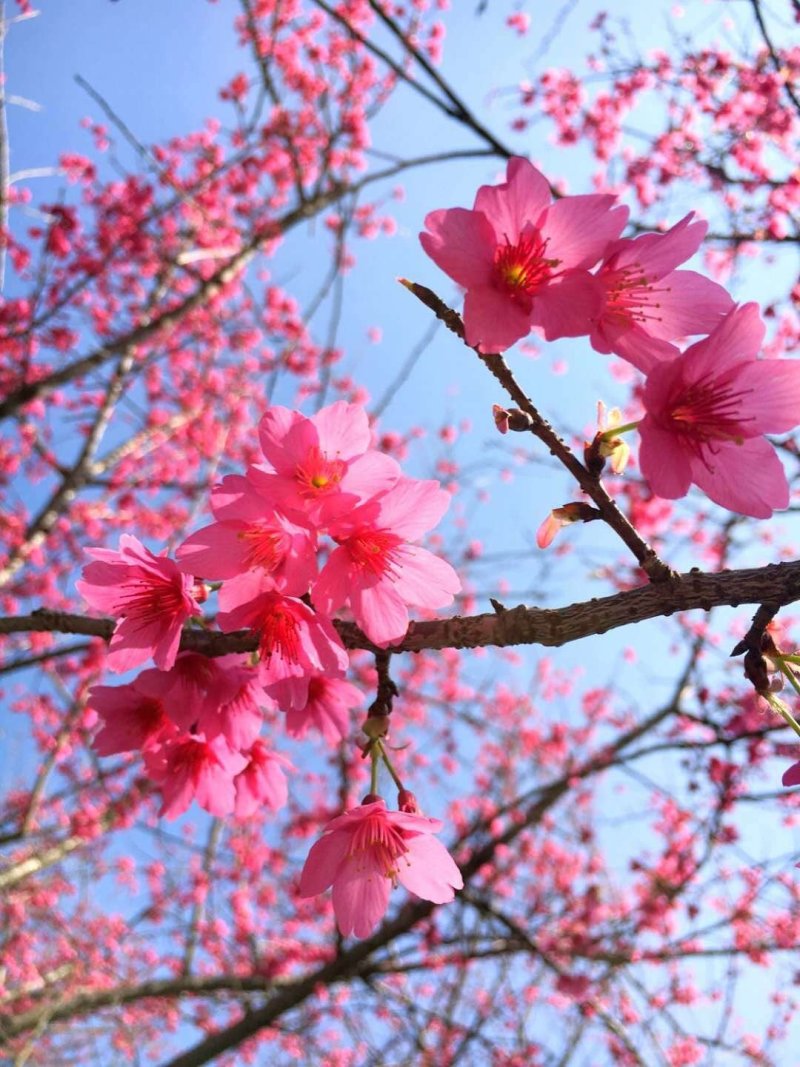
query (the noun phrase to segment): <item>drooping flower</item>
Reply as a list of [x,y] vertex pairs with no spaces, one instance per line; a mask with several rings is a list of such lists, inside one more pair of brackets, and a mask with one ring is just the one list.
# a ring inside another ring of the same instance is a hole
[[416,539],[437,523],[449,504],[449,495],[434,481],[404,479],[377,500],[369,501],[332,525],[330,534],[340,545],[331,555],[312,589],[312,601],[328,616],[348,601],[358,625],[375,644],[385,646],[400,640],[408,628],[408,606],[439,608],[449,605],[461,587],[460,580],[450,564],[408,541]]
[[167,738],[179,732],[166,713],[163,702],[143,689],[138,678],[131,683],[120,686],[94,685],[89,690],[87,704],[100,716],[102,723],[92,742],[93,747],[99,755],[104,756],[132,751],[139,752],[156,747]]
[[235,800],[234,778],[247,767],[247,759],[240,753],[232,751],[221,735],[209,741],[201,735],[182,735],[170,740],[159,748],[145,752],[145,762],[149,775],[161,788],[163,801],[159,814],[168,818],[174,818],[186,811],[193,800],[213,815],[222,816],[229,814],[234,810]]
[[549,185],[543,175],[525,158],[513,158],[508,162],[506,183],[479,188],[472,210],[457,208],[428,213],[420,239],[426,253],[455,281],[465,288],[464,323],[467,343],[485,353],[500,352],[528,334],[534,325],[542,328],[548,340],[587,334],[603,303],[602,287],[587,271],[601,258],[609,241],[618,237],[627,219],[628,209],[614,206],[615,197],[603,194],[567,196],[553,203]]
[[668,499],[683,497],[693,482],[716,503],[732,511],[758,518],[769,518],[774,509],[788,506],[789,490],[784,470],[772,445],[762,435],[787,432],[800,423],[800,361],[756,359],[766,330],[754,302],[732,310],[709,335],[673,360],[656,362],[649,373],[642,396],[646,414],[638,426],[641,437],[640,466],[654,493]]
[[117,617],[118,621],[111,639],[107,664],[112,671],[123,672],[139,666],[152,657],[157,667],[166,671],[173,665],[179,646],[183,624],[201,611],[191,592],[193,583],[190,576],[182,574],[173,560],[152,554],[132,535],[122,534],[118,551],[100,548],[86,550],[94,561],[86,565],[76,586],[91,607]]
[[170,720],[181,730],[202,734],[209,741],[222,734],[233,750],[246,749],[258,735],[263,724],[261,707],[270,705],[269,699],[258,684],[256,671],[246,665],[242,656],[233,655],[211,658],[191,651],[178,654],[174,667],[168,671],[144,671],[137,680],[138,686],[145,693],[161,702]]
[[341,401],[323,408],[310,418],[277,405],[268,409],[259,423],[259,439],[268,467],[254,466],[249,469],[248,478],[263,496],[296,521],[308,523],[315,529],[323,527],[329,518],[390,487],[400,476],[400,467],[391,458],[369,448],[371,436],[367,414],[362,406]]
[[317,729],[328,743],[334,744],[346,737],[349,731],[349,710],[364,701],[363,693],[356,687],[341,679],[322,676],[317,676],[310,679],[307,700],[303,707],[286,709],[286,730],[293,736],[303,739],[309,728]]
[[722,286],[696,272],[674,269],[696,252],[707,232],[707,222],[694,220],[693,212],[663,234],[651,233],[612,242],[607,248],[603,262],[595,276],[603,288],[604,298],[602,309],[592,324],[590,343],[600,353],[614,352],[646,374],[658,360],[675,358],[679,351],[671,342],[683,337],[709,333],[733,307],[732,298]]
[[551,510],[538,528],[536,536],[536,543],[538,548],[545,549],[549,547],[563,527],[574,522],[580,521],[578,517],[572,517],[567,505]]
[[257,737],[264,720],[264,710],[274,708],[274,704],[260,684],[258,668],[249,665],[242,656],[231,655],[220,658],[220,663],[234,687],[234,694],[218,708],[216,727],[206,720],[205,731],[209,737],[216,736],[216,729],[224,736],[230,747],[236,750],[245,751]]
[[367,797],[364,803],[328,822],[321,839],[312,846],[301,875],[300,896],[315,896],[333,885],[333,907],[339,929],[343,936],[367,937],[386,912],[391,888],[399,883],[420,898],[437,903],[453,901],[455,890],[463,887],[463,880],[458,868],[444,846],[432,836],[442,828],[441,821],[414,814],[388,811],[382,798]]
[[236,817],[245,818],[264,805],[274,810],[280,809],[286,802],[288,795],[288,787],[284,771],[294,767],[289,759],[269,748],[262,739],[257,738],[245,755],[248,760],[247,764],[234,780],[236,795],[234,813]]

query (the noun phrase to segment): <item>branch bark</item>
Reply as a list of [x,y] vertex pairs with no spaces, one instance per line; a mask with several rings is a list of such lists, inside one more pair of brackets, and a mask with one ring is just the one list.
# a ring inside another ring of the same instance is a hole
[[[412,622],[403,640],[390,647],[391,652],[415,652],[452,648],[505,647],[513,645],[537,645],[557,647],[656,617],[668,617],[677,612],[696,610],[708,611],[720,606],[738,607],[745,604],[767,604],[777,609],[800,599],[800,560],[754,568],[708,573],[695,569],[660,582],[558,608],[544,608],[522,605],[507,609],[498,604],[494,612],[436,620]],[[0,634],[32,632],[55,632],[99,637],[110,641],[115,621],[40,609],[26,616],[0,617]],[[226,634],[196,629],[185,629],[180,648],[212,656],[255,651],[259,638],[248,630]],[[354,623],[337,621],[335,626],[347,648],[381,652]]]

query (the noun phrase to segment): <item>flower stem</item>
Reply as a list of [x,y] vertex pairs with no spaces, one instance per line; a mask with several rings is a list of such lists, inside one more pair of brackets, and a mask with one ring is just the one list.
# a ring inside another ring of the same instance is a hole
[[641,420],[637,420],[624,424],[610,427],[601,434],[599,435],[605,440],[610,440],[619,435],[633,430],[638,428]]
[[793,670],[785,665],[785,662],[788,657],[782,657],[778,664],[782,673],[789,681],[796,693],[800,694],[800,684]]
[[375,745],[379,747],[382,758],[395,784],[399,790],[403,790],[404,786],[387,754],[385,747],[379,739]]
[[370,794],[377,794],[378,784],[379,754],[378,749],[382,749],[378,742],[373,742],[370,749],[371,764],[370,779]]
[[769,704],[784,720],[794,731],[800,737],[800,725],[794,717],[785,703],[770,693],[762,694]]

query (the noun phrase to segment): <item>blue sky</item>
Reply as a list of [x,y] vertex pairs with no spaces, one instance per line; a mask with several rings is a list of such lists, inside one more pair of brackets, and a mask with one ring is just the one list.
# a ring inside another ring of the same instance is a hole
[[[235,3],[206,4],[196,0],[41,0],[41,17],[15,24],[6,42],[8,91],[38,103],[42,110],[10,107],[11,171],[52,165],[63,150],[93,153],[81,117],[104,121],[100,109],[74,81],[78,73],[102,95],[141,141],[148,144],[199,125],[209,115],[227,121],[228,107],[218,100],[217,88],[241,68],[231,26]],[[394,379],[408,352],[429,327],[429,314],[394,281],[401,274],[435,287],[443,298],[457,300],[453,287],[424,256],[416,238],[426,212],[436,208],[471,204],[477,185],[494,180],[503,169],[499,163],[483,160],[422,169],[403,180],[408,196],[395,208],[400,229],[394,238],[356,244],[358,265],[346,284],[340,341],[349,354],[347,363],[378,399]],[[476,21],[474,0],[455,0],[445,47],[444,73],[507,144],[570,178],[571,192],[588,192],[586,158],[539,139],[540,128],[521,136],[507,131],[508,99],[494,90],[513,85],[549,65],[570,65],[594,43],[585,29],[594,9],[584,2],[564,6],[566,17],[560,32],[533,66],[527,61],[536,41],[549,34],[559,5],[496,3],[500,11],[528,10],[535,18],[529,38],[489,32],[489,16]],[[491,426],[491,403],[498,400],[486,372],[451,336],[441,330],[384,418],[390,428],[466,420],[474,426],[455,446],[459,461],[469,469],[490,457],[498,468],[516,442],[498,438]],[[542,585],[544,569],[562,568],[555,603],[584,598],[587,587],[572,584],[580,571],[576,562],[538,554],[531,546],[536,528],[548,510],[571,496],[565,479],[538,465],[527,467],[506,488],[493,486],[489,505],[468,504],[468,537],[482,537],[488,552],[523,550],[513,567],[514,590],[523,592]],[[511,357],[526,387],[563,428],[578,431],[591,424],[597,399],[613,400],[624,395],[608,373],[608,362],[581,342],[566,341],[550,346],[537,362],[517,354]],[[399,153],[475,146],[476,141],[401,92],[375,125],[374,147]],[[632,21],[632,31],[644,46],[663,42],[666,31],[704,23],[710,5],[690,0],[685,21],[669,15],[669,5],[653,7],[628,1],[606,5]],[[622,650],[634,637],[624,631],[554,653],[561,668],[579,664],[592,684],[607,684],[620,669]],[[314,231],[294,234],[274,268],[305,295],[315,291],[320,248]],[[635,641],[640,657],[651,662],[649,702],[670,678],[663,624],[654,622],[636,629]],[[613,538],[590,525],[571,534],[599,565],[617,553]],[[433,435],[415,451],[411,473],[428,476],[440,446]],[[56,199],[68,186],[57,175],[34,185],[34,198]],[[772,280],[762,272],[758,285],[736,292],[737,298],[768,293]],[[530,653],[508,682],[526,681],[537,653]],[[384,340],[375,346],[366,337],[370,326],[381,326]],[[553,363],[565,359],[574,372],[564,376],[552,372]],[[18,756],[11,747],[4,776],[18,771]],[[491,471],[480,471],[472,488],[489,487]],[[693,205],[676,201],[672,222]],[[546,12],[537,27],[536,11]]]

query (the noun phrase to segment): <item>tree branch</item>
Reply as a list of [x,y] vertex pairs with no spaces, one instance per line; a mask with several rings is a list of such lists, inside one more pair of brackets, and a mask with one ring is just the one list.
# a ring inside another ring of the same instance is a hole
[[[766,603],[780,608],[800,599],[800,560],[752,568],[708,574],[695,569],[660,582],[559,608],[541,608],[522,605],[508,609],[501,607],[491,613],[411,623],[405,637],[388,649],[393,652],[416,652],[449,648],[506,647],[512,645],[537,645],[556,647],[652,618],[668,617],[677,612]],[[0,617],[0,635],[27,632],[57,632],[99,637],[110,641],[115,621],[40,609],[26,616]],[[185,629],[180,648],[214,656],[255,651],[259,638],[248,630],[226,634],[195,629]],[[338,621],[334,624],[347,648],[381,652],[354,623]]]

